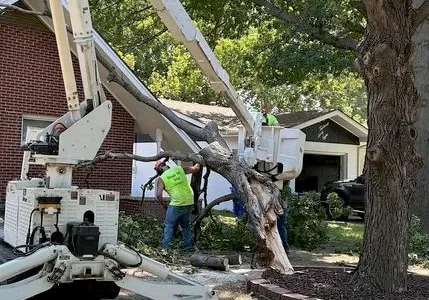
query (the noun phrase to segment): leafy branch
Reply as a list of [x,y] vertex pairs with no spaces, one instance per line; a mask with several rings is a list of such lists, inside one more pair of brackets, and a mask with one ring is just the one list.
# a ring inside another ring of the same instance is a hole
[[302,20],[294,14],[286,12],[285,10],[277,6],[273,3],[267,0],[251,0],[257,5],[263,7],[266,12],[271,15],[282,21],[295,26],[313,38],[322,42],[340,49],[351,50],[355,51],[358,44],[358,40],[346,37],[339,37],[334,35],[323,29]]

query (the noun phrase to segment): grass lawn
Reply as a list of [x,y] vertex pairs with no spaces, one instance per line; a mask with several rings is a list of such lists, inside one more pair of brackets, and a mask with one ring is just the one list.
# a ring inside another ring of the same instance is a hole
[[347,222],[331,221],[327,221],[328,230],[328,234],[329,240],[318,248],[319,251],[334,253],[348,254],[353,255],[358,255],[361,245],[363,237],[364,227],[364,223]]

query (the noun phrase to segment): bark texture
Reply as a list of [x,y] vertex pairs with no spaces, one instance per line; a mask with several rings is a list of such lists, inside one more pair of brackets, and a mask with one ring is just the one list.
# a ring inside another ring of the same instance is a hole
[[190,258],[190,261],[191,265],[198,267],[208,268],[225,271],[229,270],[229,262],[227,257],[223,256],[219,256],[200,253],[195,253],[197,254],[193,254]]
[[[423,159],[423,167],[418,174],[418,179],[414,205],[413,204],[412,213],[418,216],[421,220],[423,224],[425,232],[429,234],[429,80],[429,21],[427,20],[417,27],[413,36],[413,40],[416,51],[413,66],[416,84],[421,99],[419,107],[419,117],[417,123],[417,150]],[[413,3],[415,8],[420,7],[426,1],[418,0],[414,0]]]
[[412,41],[413,21],[412,1],[402,0],[365,0],[368,22],[364,41],[359,47],[358,65],[366,83],[368,95],[368,124],[369,130],[367,152],[365,165],[367,210],[365,221],[366,228],[364,236],[363,249],[357,271],[353,278],[358,287],[370,284],[385,292],[398,292],[405,291],[407,287],[407,272],[408,260],[407,256],[410,207],[414,199],[417,173],[421,165],[421,160],[416,151],[416,125],[419,99],[414,82],[412,65],[413,45]]
[[289,261],[283,248],[277,228],[277,214],[281,213],[283,209],[280,202],[280,191],[276,185],[270,180],[254,170],[249,168],[232,157],[232,154],[224,148],[219,143],[215,142],[208,147],[199,152],[208,166],[214,171],[220,174],[228,180],[236,189],[238,197],[245,200],[249,218],[248,229],[256,235],[260,249],[268,255],[268,262],[271,267],[285,274],[289,274],[293,273],[293,269]]

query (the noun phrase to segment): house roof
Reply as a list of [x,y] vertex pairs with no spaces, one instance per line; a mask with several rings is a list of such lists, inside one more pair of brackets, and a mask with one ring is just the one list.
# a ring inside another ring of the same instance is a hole
[[[114,68],[118,76],[122,78],[128,86],[142,94],[144,96],[159,101],[146,86],[132,71],[120,57],[94,29],[94,41],[97,53],[98,65],[101,82],[106,89],[135,120],[135,127],[131,129],[136,133],[148,134],[155,140],[158,128],[163,132],[162,149],[169,150],[179,151],[187,153],[199,151],[200,147],[194,142],[190,136],[173,124],[162,115],[152,108],[140,101],[132,95],[124,88],[114,82],[109,80],[109,72],[110,68]],[[29,9],[35,11],[45,11],[45,0],[21,0]],[[52,20],[50,17],[42,16],[38,15],[39,20],[54,33]],[[68,0],[62,0],[66,22],[68,26],[71,26],[68,9]],[[68,34],[70,49],[73,54],[77,56],[76,46],[74,42],[73,35],[70,33]],[[12,4],[19,1],[7,0],[7,4]],[[102,62],[108,64],[105,67]]]
[[[231,108],[218,106],[161,99],[160,101],[190,123],[202,127],[210,121],[215,121],[218,125],[223,135],[235,135],[239,132],[237,127],[241,125],[239,120]],[[277,114],[275,115],[282,127],[302,129],[322,121],[329,118],[355,135],[362,141],[366,141],[368,132],[366,127],[357,122],[339,110],[316,110]]]
[[287,127],[293,127],[303,123],[319,117],[336,110],[325,110],[321,111],[315,110],[311,110],[309,111],[301,111],[289,113],[285,113],[277,114],[275,115],[278,121],[282,126]]
[[211,121],[215,121],[217,124],[220,130],[224,135],[236,131],[237,126],[241,125],[240,121],[231,108],[227,107],[223,107],[214,105],[208,105],[178,101],[163,99],[159,99],[163,104],[173,110],[181,117],[191,123],[200,127],[202,127]]

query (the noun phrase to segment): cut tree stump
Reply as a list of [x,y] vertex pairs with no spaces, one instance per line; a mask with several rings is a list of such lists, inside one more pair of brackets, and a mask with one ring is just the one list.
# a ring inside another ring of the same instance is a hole
[[229,254],[222,255],[225,256],[228,260],[228,264],[231,265],[241,265],[242,263],[242,259],[241,254],[237,253],[238,254],[231,253]]
[[195,253],[197,254],[193,254],[190,258],[190,264],[196,267],[210,268],[212,269],[225,271],[229,270],[229,262],[227,257],[222,255],[222,256],[213,255],[200,253]]

